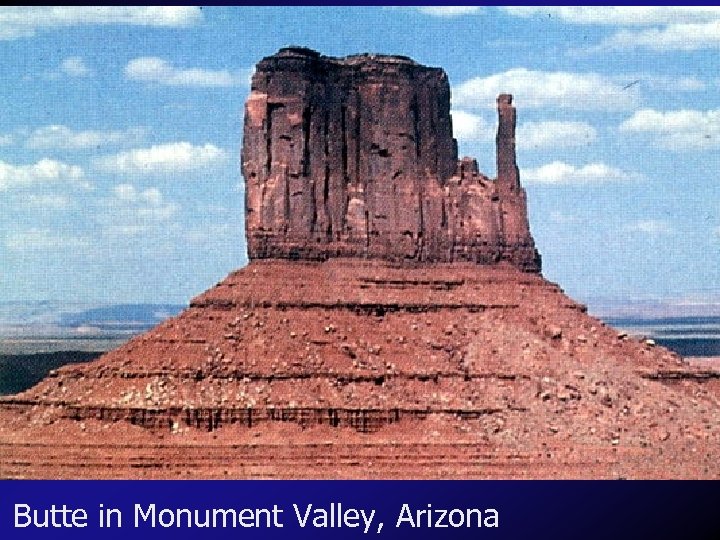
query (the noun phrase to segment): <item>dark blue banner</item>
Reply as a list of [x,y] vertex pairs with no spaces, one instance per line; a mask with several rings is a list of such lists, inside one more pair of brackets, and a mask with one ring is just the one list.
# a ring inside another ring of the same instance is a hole
[[53,481],[5,482],[0,487],[0,538],[60,538],[173,538],[361,538],[370,536],[385,538],[506,538],[599,539],[720,538],[720,483],[715,482],[487,481],[457,482],[423,481]]

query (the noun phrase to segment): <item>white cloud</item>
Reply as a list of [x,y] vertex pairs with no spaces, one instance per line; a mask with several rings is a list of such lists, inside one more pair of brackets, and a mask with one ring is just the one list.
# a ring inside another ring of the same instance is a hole
[[211,144],[206,144],[202,146],[195,146],[187,142],[177,142],[153,146],[149,148],[136,149],[100,158],[95,161],[96,166],[105,171],[120,173],[137,174],[170,174],[201,170],[207,168],[218,165],[227,159],[227,152]]
[[182,237],[184,241],[196,245],[197,248],[203,249],[207,249],[208,245],[208,239],[212,239],[215,241],[231,240],[239,234],[236,225],[229,223],[202,223],[201,226],[191,228],[182,232]]
[[693,77],[679,77],[667,85],[666,88],[668,87],[676,89],[682,91],[699,91],[704,90],[707,86],[705,82]]
[[[518,126],[516,139],[519,147],[525,149],[564,148],[585,146],[597,140],[597,132],[595,128],[586,122],[567,121],[540,121],[538,122],[526,122]],[[496,129],[496,125],[489,123],[483,116],[461,110],[452,110],[453,134],[459,141],[472,142],[489,142],[494,140]]]
[[92,70],[87,66],[82,58],[77,56],[72,56],[64,59],[60,66],[60,70],[67,75],[74,77],[86,77],[92,75]]
[[461,110],[452,110],[453,133],[454,137],[462,141],[489,141],[493,139],[493,127],[488,124],[481,116]]
[[141,235],[159,227],[166,227],[179,210],[179,204],[167,201],[159,190],[153,187],[141,190],[130,184],[125,183],[115,186],[112,191],[112,195],[102,202],[102,210],[96,217],[106,235],[123,237]]
[[72,235],[62,235],[48,229],[32,228],[24,231],[15,231],[8,234],[5,240],[5,245],[9,250],[22,252],[27,251],[75,250],[86,248],[90,246],[90,240]]
[[424,14],[438,17],[449,18],[474,14],[480,12],[481,7],[459,6],[433,7],[427,6],[415,8],[420,12]]
[[592,50],[624,50],[636,48],[643,48],[658,51],[668,51],[675,50],[688,51],[712,48],[720,48],[720,6],[695,6],[615,7],[603,6],[581,7],[518,7],[502,8],[509,14],[521,17],[554,17],[571,24],[595,25],[608,25],[626,27],[654,26],[654,28],[620,30],[602,41],[600,45]]
[[40,184],[67,183],[78,187],[91,188],[85,177],[84,171],[81,167],[45,158],[32,165],[13,165],[0,160],[0,192],[13,188],[21,188]]
[[720,109],[704,111],[694,110],[681,110],[664,112],[651,109],[642,109],[621,124],[620,130],[625,132],[646,133],[658,140],[664,147],[675,150],[683,150],[689,148],[712,148],[720,146]]
[[250,70],[241,70],[233,73],[227,70],[210,70],[198,68],[179,68],[172,65],[166,60],[156,57],[141,57],[131,60],[124,69],[127,78],[144,82],[173,86],[200,87],[227,87],[249,84]]
[[8,146],[14,143],[14,137],[11,135],[0,135],[0,146]]
[[520,172],[523,183],[530,184],[555,185],[588,184],[602,184],[612,182],[641,181],[644,177],[637,173],[628,172],[602,163],[591,163],[579,167],[559,161],[553,162],[536,168],[524,169]]
[[0,11],[0,40],[11,40],[26,37],[32,37],[39,30],[68,27],[79,25],[95,25],[116,24],[161,27],[187,27],[202,20],[202,11],[197,7],[184,6],[178,7],[137,7],[119,6],[99,7],[3,7]]
[[551,212],[549,216],[550,221],[557,224],[566,225],[578,223],[580,222],[580,219],[573,215],[567,214],[556,210]]
[[707,89],[709,83],[692,76],[682,76],[678,75],[672,76],[642,73],[643,74],[629,74],[618,75],[613,77],[614,81],[623,86],[624,89],[631,88],[636,86],[641,89],[667,93],[690,92],[702,91]]
[[641,220],[626,224],[623,228],[629,232],[637,232],[652,236],[662,236],[672,234],[673,230],[670,224],[666,220],[652,219]]
[[58,194],[39,194],[33,193],[28,195],[24,198],[24,202],[31,206],[46,209],[60,209],[67,208],[70,204],[70,200],[66,195]]
[[566,121],[543,121],[539,122],[527,122],[520,125],[517,129],[516,141],[519,147],[529,149],[554,148],[564,148],[586,146],[595,141],[597,137],[597,130],[592,126],[584,122]]
[[688,92],[701,91],[707,89],[707,83],[694,77],[687,77],[679,76],[675,77],[667,76],[652,75],[647,77],[641,76],[636,78],[640,85],[645,85],[654,90],[658,90],[666,92]]
[[[541,121],[539,122],[526,122],[518,126],[516,139],[519,147],[526,149],[562,148],[585,146],[597,140],[597,130],[588,123],[571,121]],[[494,140],[496,126],[487,122],[483,116],[461,110],[452,110],[453,124],[453,134],[459,141],[472,142],[488,142]]]
[[95,148],[108,145],[138,142],[143,139],[146,133],[146,129],[138,128],[122,131],[118,130],[102,131],[91,130],[77,131],[62,125],[50,125],[38,128],[31,133],[26,142],[26,147],[34,149],[63,149],[68,150],[90,148]]
[[596,73],[552,72],[529,70],[525,68],[517,68],[485,77],[476,77],[461,84],[453,90],[453,104],[462,108],[483,108],[494,106],[498,93],[512,93],[518,105],[524,108],[546,108],[550,107],[580,110],[623,110],[633,107],[639,98],[639,91],[636,86],[623,85],[607,77]]
[[668,6],[643,7],[635,6],[591,6],[581,7],[559,6],[546,7],[532,6],[513,6],[502,8],[509,14],[520,17],[554,17],[573,24],[598,25],[635,26],[707,22],[720,19],[720,7]]
[[624,50],[635,48],[642,48],[660,52],[669,51],[691,51],[703,49],[715,49],[720,48],[720,19],[712,22],[703,23],[673,24],[660,28],[653,28],[636,31],[623,30],[607,38],[600,44],[599,49]]
[[156,188],[150,188],[140,191],[130,184],[120,184],[113,189],[113,195],[116,200],[125,203],[137,205],[138,213],[140,217],[149,218],[159,221],[164,221],[172,217],[177,209],[177,205],[165,202],[162,193]]

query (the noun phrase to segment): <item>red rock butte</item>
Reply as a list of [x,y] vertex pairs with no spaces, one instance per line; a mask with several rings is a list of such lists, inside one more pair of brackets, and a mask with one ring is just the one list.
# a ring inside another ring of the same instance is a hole
[[506,261],[526,271],[540,271],[540,260],[529,231],[525,193],[520,186],[515,156],[515,111],[509,94],[498,97],[499,127],[497,137],[498,178],[494,181],[479,173],[476,161],[469,158],[458,161],[456,142],[452,134],[449,82],[444,70],[422,66],[405,57],[370,55],[330,58],[307,49],[289,48],[262,60],[257,66],[246,108],[242,166],[246,184],[246,224],[249,258],[324,260],[334,257],[368,258],[393,261],[494,263]]
[[250,263],[195,299],[184,312],[91,363],[64,366],[24,393],[0,399],[0,476],[15,478],[668,478],[717,478],[720,471],[720,384],[717,370],[689,364],[670,351],[622,335],[593,317],[540,274],[540,259],[531,236],[515,155],[515,111],[509,94],[498,97],[497,179],[485,177],[470,157],[458,161],[450,114],[450,91],[445,73],[398,56],[361,55],[341,59],[325,57],[307,49],[288,48],[258,63],[246,109],[242,167],[246,182],[246,225]]

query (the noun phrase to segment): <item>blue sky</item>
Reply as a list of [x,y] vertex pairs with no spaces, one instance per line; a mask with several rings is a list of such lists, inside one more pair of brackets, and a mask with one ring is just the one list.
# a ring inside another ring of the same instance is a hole
[[425,8],[248,8],[2,8],[0,19],[0,300],[55,300],[73,302],[185,302],[246,263],[239,154],[243,108],[254,63],[285,45],[302,45],[336,56],[367,52],[408,55],[422,63],[445,68],[452,84],[454,125],[462,154],[476,156],[484,172],[494,176],[495,94],[512,91],[518,110],[518,159],[529,198],[531,227],[544,260],[544,274],[580,300],[657,298],[700,303],[720,300],[720,8],[611,8],[605,7]]

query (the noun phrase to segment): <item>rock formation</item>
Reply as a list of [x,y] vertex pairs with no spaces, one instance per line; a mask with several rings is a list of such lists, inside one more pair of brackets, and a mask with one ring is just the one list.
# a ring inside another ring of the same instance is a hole
[[249,258],[324,260],[334,256],[434,262],[467,261],[488,264],[506,260],[526,271],[540,271],[540,261],[529,230],[524,189],[520,186],[515,156],[515,113],[510,95],[498,98],[498,178],[495,182],[478,172],[476,163],[468,159],[458,160],[450,113],[450,88],[443,70],[422,66],[405,57],[364,55],[340,59],[325,57],[307,49],[289,48],[262,60],[257,67],[246,109],[242,166],[246,184],[246,224]]
[[89,364],[65,366],[23,393],[0,400],[0,477],[526,478],[717,477],[720,473],[720,371],[691,366],[666,349],[622,336],[593,317],[539,274],[539,261],[530,236],[515,156],[515,112],[509,94],[498,98],[497,180],[481,175],[473,159],[456,160],[449,115],[449,91],[445,75],[404,58],[370,56],[330,59],[304,49],[287,49],[260,62],[247,106],[243,166],[247,181],[249,265],[194,299],[186,311]]

